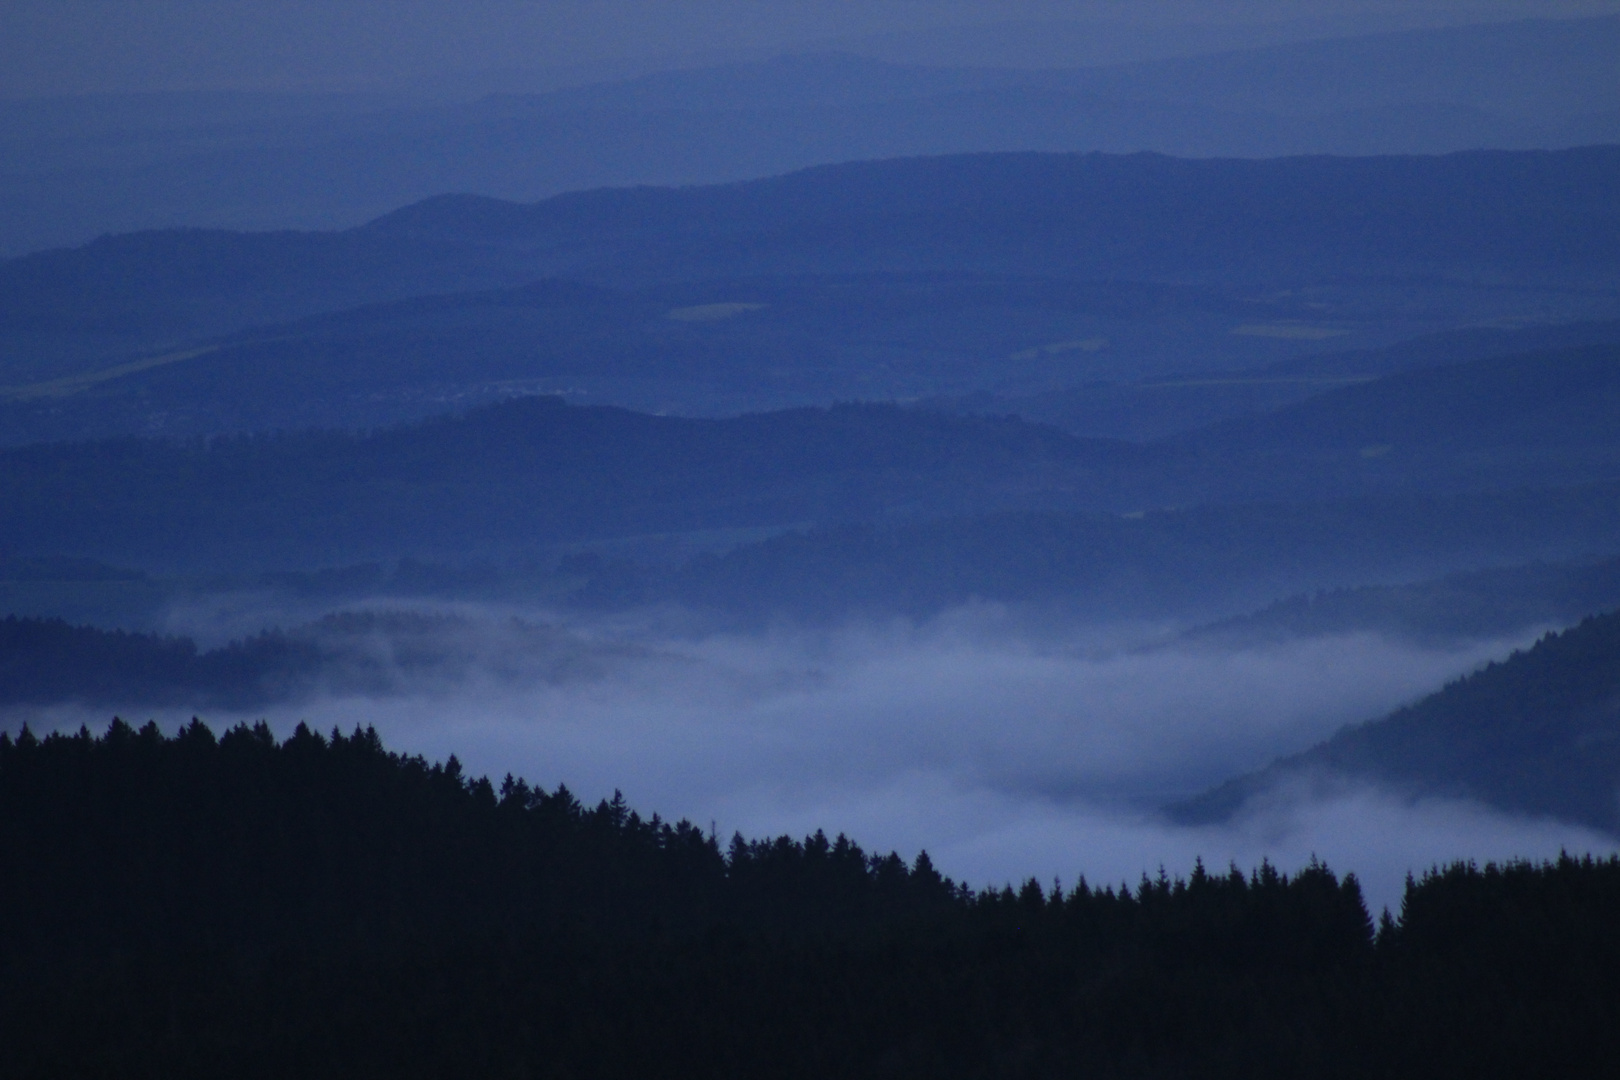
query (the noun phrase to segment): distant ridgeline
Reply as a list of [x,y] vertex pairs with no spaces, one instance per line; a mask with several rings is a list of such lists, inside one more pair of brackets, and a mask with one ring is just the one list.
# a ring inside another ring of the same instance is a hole
[[1555,864],[1444,868],[1408,885],[1400,917],[1374,928],[1356,883],[1315,864],[1291,877],[1270,867],[1113,887],[1024,885],[977,892],[940,876],[926,857],[872,856],[844,837],[719,842],[690,823],[641,818],[618,797],[587,809],[569,793],[465,777],[454,757],[440,765],[387,752],[371,730],[322,737],[301,727],[281,743],[263,725],[215,734],[196,721],[171,738],[115,721],[104,735],[0,736],[0,1073],[8,1077],[287,1077],[598,1076],[602,1077],[1129,1076],[1502,1077],[1596,1075],[1620,1050],[1620,861],[1562,859]]
[[201,654],[190,639],[68,625],[64,620],[6,617],[0,624],[0,705],[41,704],[74,701],[89,704],[152,705],[183,704],[193,708],[250,706],[274,699],[287,691],[284,684],[316,665],[322,657],[312,645],[269,633]]
[[1187,823],[1223,820],[1290,783],[1370,782],[1402,794],[1477,800],[1513,813],[1553,816],[1620,835],[1620,612],[1614,612],[1542,638],[1534,647],[1459,680],[1384,719],[1344,729],[1326,742],[1172,808],[1172,817]]
[[1189,640],[1239,646],[1284,641],[1300,637],[1370,632],[1425,643],[1488,638],[1538,627],[1568,626],[1591,614],[1620,608],[1620,559],[1611,558],[1493,568],[1400,585],[1350,587],[1280,599],[1255,612],[1201,627],[1187,634]]
[[391,611],[335,613],[289,631],[271,630],[202,652],[191,639],[70,625],[63,620],[7,617],[0,621],[0,706],[72,703],[120,708],[169,706],[200,710],[237,710],[301,698],[312,693],[388,695],[408,682],[418,689],[426,681],[458,679],[479,665],[515,680],[558,682],[595,673],[601,659],[636,655],[631,647],[595,644],[549,626],[513,619],[489,627],[454,616]]
[[[1614,484],[1620,468],[1620,345],[1504,357],[1398,374],[1154,443],[1085,438],[1010,417],[955,416],[891,405],[849,404],[707,419],[568,405],[557,397],[531,397],[368,433],[313,431],[183,441],[125,438],[0,449],[0,545],[7,550],[74,553],[154,569],[228,570],[481,555],[672,532],[903,522],[1014,511],[1140,516],[1160,508],[1376,500],[1343,513],[1364,533],[1406,528],[1411,551],[1443,532],[1488,550],[1493,563],[1614,551],[1620,531]],[[1236,531],[1262,544],[1270,523],[1257,520]],[[1334,540],[1338,529],[1318,521],[1316,543]],[[1414,514],[1432,519],[1414,531]]]
[[[1366,350],[1423,334],[1493,323],[1604,321],[1620,317],[1620,147],[1588,146],[1555,152],[1473,152],[1439,156],[1177,159],[1151,155],[1004,153],[857,161],[707,188],[594,188],[526,205],[466,195],[431,197],[347,231],[238,233],[186,228],[105,236],[81,247],[0,261],[0,441],[9,444],[156,433],[184,436],[280,429],[376,427],[528,392],[661,412],[716,416],[835,401],[945,397],[992,391],[1025,398],[1105,380],[1241,383],[1113,396],[1107,407],[1137,416],[1086,434],[1179,430],[1389,370]],[[1545,327],[1526,338],[1485,334],[1452,360],[1564,344],[1615,342],[1614,331],[1568,335]],[[1327,378],[1255,370],[1282,361],[1304,361],[1330,347],[1358,352],[1358,366]],[[1059,424],[1084,417],[1061,404],[1030,411]]]

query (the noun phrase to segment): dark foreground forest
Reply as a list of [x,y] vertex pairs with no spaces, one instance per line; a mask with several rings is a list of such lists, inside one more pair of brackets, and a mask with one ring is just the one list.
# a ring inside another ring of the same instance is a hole
[[104,735],[0,738],[0,1076],[258,1077],[1467,1076],[1593,1075],[1620,1050],[1620,860],[1445,868],[1409,885],[1398,918],[1370,919],[1355,879],[1314,865],[1290,877],[1269,866],[1124,885],[971,889],[941,877],[927,860],[870,854],[843,837],[719,842],[710,830],[638,816],[618,798],[589,809],[568,793],[465,777],[454,759],[439,765],[387,752],[373,730],[324,737],[302,728],[281,743],[263,725],[215,734],[196,721],[172,738],[115,721]]

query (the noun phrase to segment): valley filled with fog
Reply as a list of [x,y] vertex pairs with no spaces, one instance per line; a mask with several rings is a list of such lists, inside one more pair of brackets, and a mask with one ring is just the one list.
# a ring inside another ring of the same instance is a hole
[[[747,835],[845,833],[976,882],[1137,878],[1165,869],[1331,859],[1393,904],[1408,872],[1458,859],[1608,850],[1619,827],[1606,760],[1617,722],[1605,684],[1607,633],[1515,654],[1620,603],[1620,381],[1615,149],[1246,161],[1033,154],[925,158],[835,166],[736,186],[595,191],[527,205],[464,197],[429,199],[354,230],[326,233],[152,232],[0,263],[0,348],[17,374],[0,404],[0,579],[7,730],[101,730],[110,718],[347,731],[373,725],[391,747],[600,799],[620,789],[640,807]],[[1508,684],[1583,688],[1480,709],[1471,674],[1507,658]],[[1523,746],[1526,714],[1556,728]],[[1333,750],[1365,723],[1367,749]]]
[[1620,1053],[1620,9],[1615,0],[1400,2],[612,0],[589,4],[138,0],[78,7],[0,4],[0,1027],[0,1074],[10,1077],[756,1078],[1560,1077],[1596,1075]]
[[[1532,642],[1549,627],[1534,624],[1482,638],[1407,634],[1387,628],[1234,639],[1169,621],[1055,626],[1000,604],[950,609],[922,622],[903,617],[813,629],[786,623],[761,631],[728,630],[677,609],[637,610],[606,616],[461,602],[422,606],[380,596],[310,622],[314,639],[337,644],[321,667],[280,688],[288,699],[248,709],[140,706],[118,710],[128,721],[177,728],[198,714],[216,730],[264,719],[283,737],[301,722],[321,731],[374,725],[387,743],[438,760],[454,754],[469,772],[569,788],[590,804],[620,789],[635,806],[753,836],[840,831],[910,859],[925,848],[946,873],[993,886],[1028,876],[1107,882],[1206,865],[1303,864],[1313,855],[1356,870],[1376,903],[1395,904],[1406,873],[1456,859],[1602,849],[1611,841],[1591,827],[1505,813],[1478,802],[1381,791],[1376,783],[1317,778],[1272,793],[1221,825],[1175,825],[1165,806],[1320,742],[1343,726],[1377,718]],[[217,646],[232,628],[274,626],[320,612],[266,606],[264,596],[237,595],[173,610],[165,628]],[[11,707],[7,722],[45,730],[104,726],[108,709],[66,704]]]

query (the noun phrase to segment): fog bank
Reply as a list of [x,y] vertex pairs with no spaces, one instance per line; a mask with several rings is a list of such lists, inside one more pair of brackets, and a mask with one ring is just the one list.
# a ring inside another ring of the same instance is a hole
[[[514,679],[511,650],[454,682],[439,681],[391,697],[325,696],[268,710],[265,717],[280,735],[304,720],[321,731],[374,724],[390,748],[439,760],[454,753],[473,775],[517,775],[550,788],[562,782],[589,803],[620,789],[635,808],[751,836],[845,832],[872,850],[929,851],[941,871],[979,886],[1036,877],[1116,883],[1159,870],[1185,874],[1198,856],[1208,865],[1250,867],[1265,857],[1290,870],[1316,856],[1363,879],[1373,906],[1396,905],[1404,875],[1446,860],[1551,856],[1560,850],[1608,850],[1614,841],[1576,826],[1512,819],[1466,804],[1404,802],[1372,791],[1299,792],[1223,827],[1178,828],[1159,821],[1154,808],[1317,742],[1345,723],[1376,718],[1535,637],[1419,648],[1364,633],[1237,649],[1188,645],[1156,628],[1105,628],[1055,638],[1013,629],[997,611],[964,611],[919,627],[907,624],[761,636],[629,634],[638,648],[604,653],[592,678]],[[6,727],[104,726],[107,717],[61,708],[11,716]],[[259,715],[204,716],[216,730]],[[157,715],[166,730],[186,716]]]

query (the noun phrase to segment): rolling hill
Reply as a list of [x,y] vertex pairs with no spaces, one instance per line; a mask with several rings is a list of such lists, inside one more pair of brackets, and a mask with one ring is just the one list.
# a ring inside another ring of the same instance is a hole
[[1134,379],[1096,377],[1063,388],[1032,393],[980,391],[959,396],[942,395],[920,402],[924,407],[968,415],[1016,415],[1033,422],[1049,424],[1078,435],[1148,441],[1189,432],[1243,416],[1281,409],[1325,392],[1407,370],[1460,364],[1493,357],[1620,343],[1620,321],[1602,321],[1514,327],[1473,327],[1421,335],[1381,348],[1320,351],[1251,368],[1193,371],[1184,367],[1170,374],[1138,372]]
[[[932,274],[916,276],[870,275],[728,281],[624,290],[553,280],[513,289],[413,298],[263,327],[99,371],[0,390],[0,441],[12,444],[137,434],[181,436],[302,427],[356,428],[396,423],[525,393],[559,393],[574,401],[688,415],[723,415],[849,400],[900,399],[987,386],[1043,387],[1076,379],[1140,377],[1192,353],[1211,364],[1240,365],[1296,353],[1311,344],[1231,333],[1254,316],[1254,305],[1216,290],[1179,286]],[[1301,304],[1275,301],[1266,308],[1278,318],[1316,314]]]
[[470,556],[642,533],[868,519],[1013,506],[1065,505],[1111,485],[1154,452],[1128,444],[1081,440],[1019,421],[953,418],[889,406],[842,406],[711,420],[658,417],[609,408],[568,406],[556,398],[524,398],[450,417],[360,435],[320,432],[236,438],[183,444],[133,439],[23,447],[0,454],[0,544],[9,550],[72,553],[151,567],[338,564],[406,554]]
[[1121,516],[1050,513],[1008,513],[792,531],[718,553],[700,554],[678,570],[644,570],[606,563],[581,598],[613,608],[667,600],[756,622],[785,617],[823,623],[898,613],[922,618],[974,601],[1011,604],[1065,620],[1155,617],[1222,618],[1304,591],[1413,581],[1455,571],[1620,551],[1620,486],[1610,484],[1568,490],[1194,507]]
[[518,286],[555,276],[620,287],[809,274],[981,275],[1194,285],[1250,300],[1287,291],[1295,302],[1325,305],[1312,320],[1289,307],[1252,306],[1253,336],[1286,341],[1369,327],[1410,333],[1535,312],[1536,319],[1615,317],[1612,286],[1620,274],[1620,150],[1600,147],[1547,153],[1470,153],[1431,158],[1310,158],[1192,161],[1145,155],[998,154],[853,163],[740,184],[676,189],[641,188],[582,192],[528,205],[464,196],[436,197],[343,232],[250,234],[191,230],[109,236],[78,249],[40,253],[0,264],[0,371],[12,389],[167,355],[249,327],[420,296]]
[[1590,618],[1563,633],[1549,634],[1529,650],[1493,664],[1388,717],[1343,730],[1325,743],[1171,808],[1173,818],[1186,823],[1220,821],[1292,784],[1371,783],[1411,798],[1456,798],[1476,800],[1515,814],[1543,815],[1578,822],[1615,834],[1620,829],[1620,613]]
[[[1500,493],[1507,518],[1481,535],[1537,535],[1536,544],[1504,547],[1503,558],[1568,557],[1612,549],[1604,527],[1591,535],[1568,514],[1606,515],[1614,508],[1608,486],[1620,476],[1620,360],[1615,346],[1489,359],[1409,372],[1335,390],[1295,405],[1151,444],[1085,439],[1013,418],[961,417],[885,404],[796,409],[717,419],[663,417],[533,396],[361,434],[314,431],[181,442],[134,438],[36,445],[0,451],[0,547],[26,553],[79,555],[146,567],[343,564],[381,558],[491,555],[651,533],[876,523],[1011,511],[1148,514],[1166,506],[1184,508],[1398,498],[1431,512],[1445,500]],[[1543,497],[1567,508],[1538,524],[1518,519]],[[1568,502],[1574,491],[1587,491],[1592,506]],[[1505,509],[1522,494],[1526,508]]]
[[1381,379],[1345,386],[1275,411],[1223,421],[1206,429],[1174,436],[1158,444],[1163,450],[1179,449],[1196,463],[1180,501],[1197,491],[1205,498],[1254,493],[1260,483],[1272,497],[1309,498],[1324,492],[1425,491],[1550,486],[1586,483],[1620,474],[1616,421],[1620,418],[1620,347],[1609,345],[1499,357],[1398,373]]

